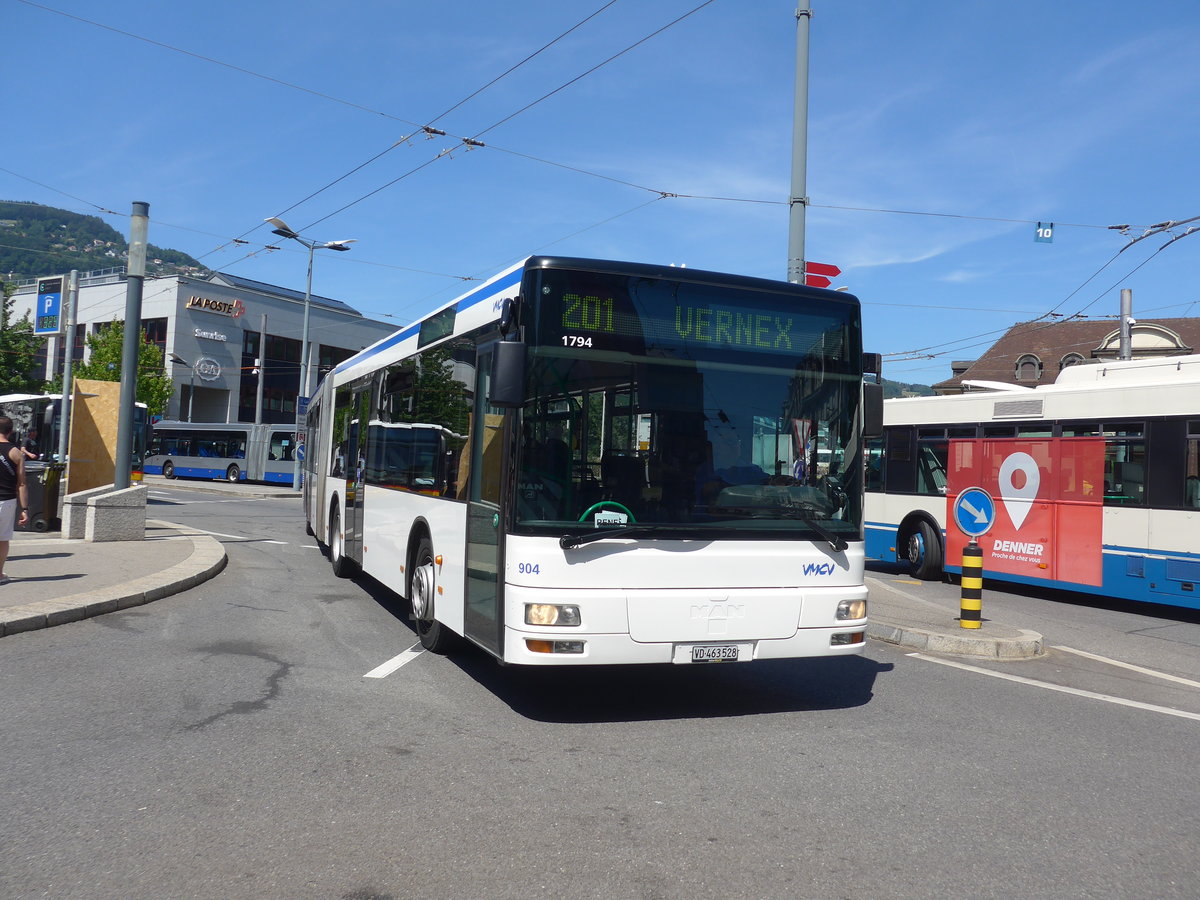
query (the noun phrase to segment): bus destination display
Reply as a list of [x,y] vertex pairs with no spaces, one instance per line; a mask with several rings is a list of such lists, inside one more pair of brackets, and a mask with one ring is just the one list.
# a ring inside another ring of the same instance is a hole
[[735,351],[789,356],[809,352],[825,343],[827,332],[843,320],[838,310],[820,310],[814,315],[797,315],[794,311],[763,304],[763,296],[752,292],[731,297],[727,292],[710,300],[705,291],[684,291],[679,284],[639,290],[637,286],[594,280],[586,285],[543,285],[541,316],[545,342],[566,348],[629,352],[639,355],[655,349],[720,352]]

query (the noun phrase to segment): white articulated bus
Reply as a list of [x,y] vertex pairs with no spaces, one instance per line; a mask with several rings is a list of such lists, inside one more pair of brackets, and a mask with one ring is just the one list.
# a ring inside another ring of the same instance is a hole
[[[1200,608],[1200,355],[1077,364],[1062,371],[1052,386],[967,391],[962,395],[886,400],[884,436],[868,443],[866,541],[868,558],[907,562],[916,577],[937,578],[944,571],[959,572],[965,535],[952,514],[961,493],[975,487],[991,496],[992,524],[979,538],[985,577],[1064,588],[1116,598]],[[981,527],[987,526],[988,511],[979,509]]]
[[[337,366],[316,389],[309,408],[304,501],[307,526],[326,546],[338,576],[362,571],[409,600],[421,644],[436,652],[461,635],[508,664],[690,663],[861,653],[866,620],[861,511],[864,398],[859,302],[848,294],[676,267],[533,256]],[[881,408],[872,385],[866,391],[877,425]]]

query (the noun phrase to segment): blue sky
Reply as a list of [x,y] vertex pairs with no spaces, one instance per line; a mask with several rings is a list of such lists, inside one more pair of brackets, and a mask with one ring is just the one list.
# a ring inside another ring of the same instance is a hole
[[[131,201],[151,204],[151,242],[187,251],[212,268],[303,289],[306,255],[295,243],[272,252],[264,217],[276,215],[317,241],[357,238],[350,253],[317,252],[313,292],[345,300],[369,315],[405,323],[465,289],[463,277],[487,276],[528,255],[541,252],[667,263],[780,279],[786,278],[796,29],[792,0],[635,0],[461,2],[257,0],[160,3],[2,0],[0,198],[38,202],[102,216],[126,235]],[[1200,315],[1195,275],[1200,233],[1155,253],[1186,225],[1118,250],[1153,224],[1200,216],[1198,181],[1200,5],[1191,0],[1119,3],[1114,0],[928,0],[922,3],[814,0],[810,49],[807,257],[843,269],[837,280],[863,299],[866,349],[884,353],[887,378],[928,384],[950,376],[949,360],[975,358],[1010,324],[1050,312],[1116,315],[1121,287],[1132,288],[1138,318]],[[594,18],[464,103],[459,103],[593,13]],[[448,135],[394,144],[429,123]],[[1034,242],[1036,221],[1056,223],[1053,243]],[[477,138],[486,146],[467,151],[462,138]]]

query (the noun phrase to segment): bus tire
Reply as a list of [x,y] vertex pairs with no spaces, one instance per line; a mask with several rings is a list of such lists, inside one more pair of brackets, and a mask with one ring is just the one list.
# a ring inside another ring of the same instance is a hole
[[240,468],[236,465],[230,465],[226,473],[226,481],[230,483],[236,483],[240,481]]
[[169,459],[163,463],[162,472],[165,479],[175,479],[175,470],[173,464]]
[[429,537],[423,535],[419,541],[409,569],[407,590],[415,629],[423,648],[433,653],[444,654],[453,646],[453,636],[449,629],[435,619],[435,587],[433,546]]
[[354,573],[354,564],[345,555],[344,536],[341,529],[339,504],[335,498],[330,511],[328,531],[328,543],[331,566],[335,576],[342,578],[350,578]]
[[906,556],[912,575],[921,580],[935,580],[941,577],[943,555],[940,539],[936,529],[925,521],[920,521],[909,534],[906,544]]

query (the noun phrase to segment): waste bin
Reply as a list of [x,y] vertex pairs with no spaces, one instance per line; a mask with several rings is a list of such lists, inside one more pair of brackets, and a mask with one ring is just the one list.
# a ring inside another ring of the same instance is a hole
[[58,513],[58,502],[62,475],[66,467],[60,463],[26,460],[25,467],[29,517],[24,526],[18,526],[18,530],[42,532],[61,530],[61,520]]

